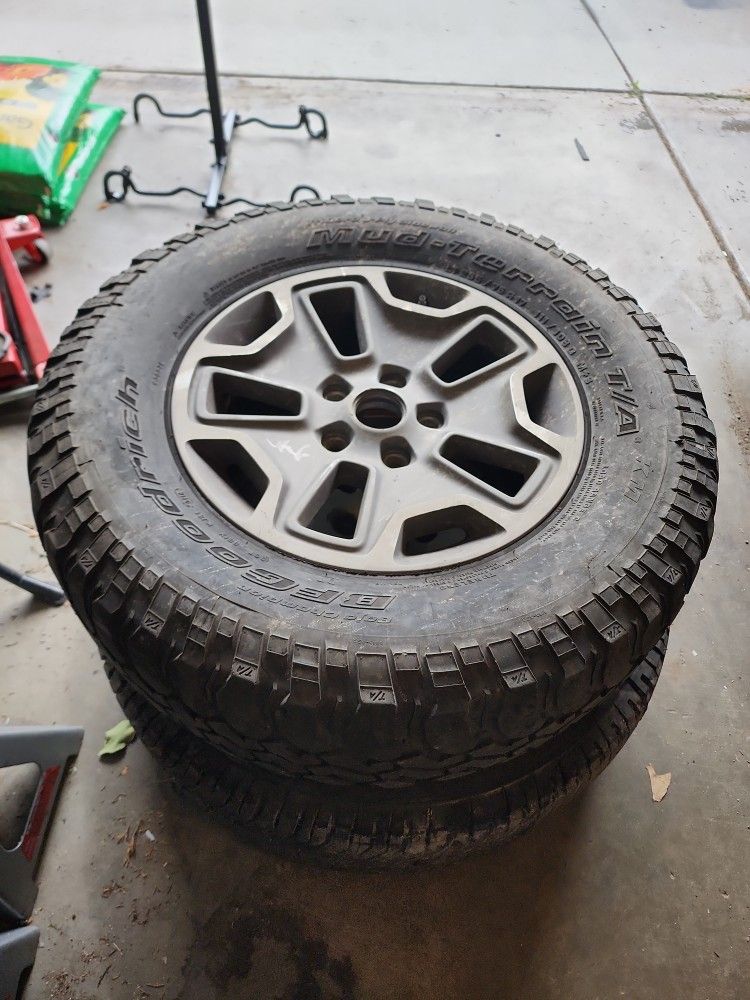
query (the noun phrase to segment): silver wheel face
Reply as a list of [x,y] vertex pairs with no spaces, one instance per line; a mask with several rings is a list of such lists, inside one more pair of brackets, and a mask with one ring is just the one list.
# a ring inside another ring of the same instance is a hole
[[455,565],[506,547],[541,523],[563,499],[578,470],[585,440],[583,409],[577,385],[561,354],[537,328],[504,303],[470,286],[426,272],[395,267],[353,265],[307,272],[277,280],[235,301],[200,330],[179,365],[173,387],[171,413],[175,444],[190,478],[215,508],[249,535],[280,550],[323,565],[370,572],[412,572]]

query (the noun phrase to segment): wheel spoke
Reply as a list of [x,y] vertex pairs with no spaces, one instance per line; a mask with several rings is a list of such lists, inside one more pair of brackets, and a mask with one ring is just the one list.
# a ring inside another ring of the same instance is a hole
[[381,557],[391,554],[397,564],[404,568],[425,557],[437,556],[459,546],[469,554],[468,559],[476,554],[483,541],[491,538],[498,539],[505,533],[505,525],[511,513],[481,490],[470,480],[462,478],[446,465],[435,464],[422,467],[419,476],[423,491],[415,491],[408,504],[397,506],[382,532],[377,548]]
[[508,395],[512,406],[514,419],[514,431],[524,440],[542,448],[547,453],[562,456],[576,450],[582,430],[582,421],[577,403],[558,359],[550,358],[548,350],[528,359],[511,373]]
[[290,300],[283,294],[261,291],[241,298],[207,325],[201,336],[191,346],[189,355],[192,365],[206,358],[249,358],[262,352],[293,327],[294,319]]
[[366,290],[359,281],[342,281],[323,284],[297,292],[295,297],[310,326],[314,338],[325,346],[329,365],[337,362],[344,366],[360,362],[371,354],[372,335]]
[[211,424],[223,424],[239,426],[273,426],[286,423],[299,424],[305,420],[307,405],[305,394],[290,386],[230,369],[206,365],[197,375],[195,389],[195,414],[198,421]]
[[372,519],[374,486],[372,470],[361,463],[344,459],[329,459],[304,486],[291,492],[283,515],[290,530],[304,537],[309,537],[337,548],[362,549]]
[[515,366],[533,350],[533,346],[517,331],[497,317],[480,314],[461,327],[447,343],[441,343],[426,362],[424,368],[439,385],[449,392],[461,392],[478,384],[482,386]]
[[396,268],[370,269],[367,278],[369,285],[382,301],[391,308],[396,309],[432,320],[449,320],[482,308],[484,297],[475,290],[424,272],[409,272]]
[[503,512],[502,521],[507,524],[511,510],[524,507],[542,486],[547,478],[554,470],[554,460],[539,451],[507,444],[487,437],[467,436],[457,433],[446,436],[435,457],[451,474],[463,481],[465,488],[488,503],[494,504]]

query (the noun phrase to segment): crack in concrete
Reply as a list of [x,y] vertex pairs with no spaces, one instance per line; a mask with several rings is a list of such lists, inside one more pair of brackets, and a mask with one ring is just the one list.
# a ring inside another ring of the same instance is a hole
[[646,94],[642,91],[630,70],[607,34],[588,0],[580,0],[582,5],[623,69],[631,86],[631,91],[641,104],[645,114],[649,117],[666,151],[723,254],[729,267],[748,301],[750,301],[750,285],[734,252],[725,239],[721,230],[689,175],[688,171],[674,148],[656,114],[646,100]]

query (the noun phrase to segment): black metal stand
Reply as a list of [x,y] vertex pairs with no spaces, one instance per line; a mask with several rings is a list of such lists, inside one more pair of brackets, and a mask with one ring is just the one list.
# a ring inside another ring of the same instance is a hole
[[[168,197],[183,193],[189,193],[200,198],[208,216],[213,216],[218,208],[240,203],[256,207],[265,207],[266,203],[261,203],[238,197],[227,200],[221,192],[228,164],[231,141],[235,130],[243,125],[256,124],[267,128],[293,131],[304,128],[311,139],[322,140],[328,137],[327,121],[323,113],[316,109],[299,106],[299,120],[293,124],[276,124],[254,117],[243,118],[233,110],[223,112],[216,63],[209,5],[208,0],[196,0],[209,107],[187,112],[165,111],[156,97],[148,93],[139,93],[133,100],[133,114],[136,122],[140,122],[139,105],[144,101],[152,102],[160,116],[172,118],[192,118],[207,114],[211,117],[215,159],[212,165],[207,190],[203,192],[184,186],[160,191],[139,189],[133,181],[131,168],[126,166],[119,170],[108,171],[104,177],[104,192],[107,202],[123,202],[129,191],[138,195],[153,197]],[[295,186],[288,199],[292,202],[301,192],[307,192],[313,197],[319,197],[318,191],[309,185],[303,184]],[[121,187],[117,191],[112,182],[119,177]]]
[[12,568],[0,562],[0,578],[26,591],[42,602],[52,606],[59,606],[65,603],[66,598],[64,593],[57,584],[39,580]]

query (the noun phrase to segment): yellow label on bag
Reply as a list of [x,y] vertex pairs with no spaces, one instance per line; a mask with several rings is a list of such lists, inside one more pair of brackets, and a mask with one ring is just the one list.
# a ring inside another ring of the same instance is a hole
[[41,66],[37,64],[13,64],[5,66],[0,65],[0,144],[29,149],[35,148],[41,140],[57,103],[58,98],[68,84],[69,74],[65,68],[54,66]]

